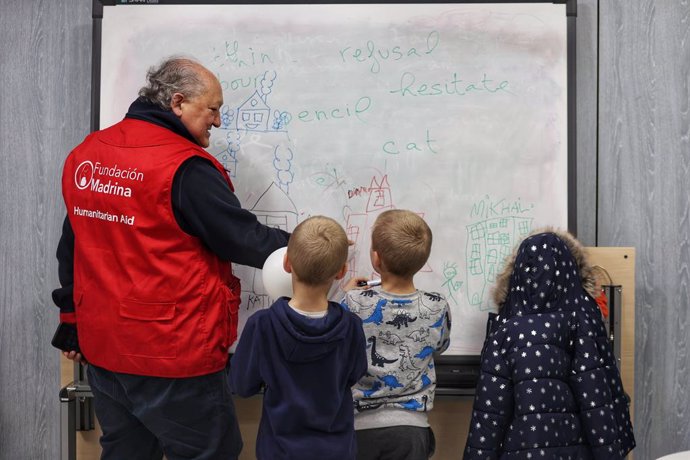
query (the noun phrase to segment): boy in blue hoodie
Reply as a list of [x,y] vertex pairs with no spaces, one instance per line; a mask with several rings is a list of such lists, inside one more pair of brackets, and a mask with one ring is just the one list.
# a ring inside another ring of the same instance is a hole
[[347,270],[348,239],[342,227],[334,219],[316,215],[300,223],[291,235],[283,264],[286,271],[292,274],[293,298],[279,298],[269,309],[256,312],[248,319],[231,361],[230,381],[235,393],[243,397],[254,395],[265,386],[262,414],[257,437],[256,457],[261,460],[297,459],[304,460],[350,460],[356,457],[356,441],[353,422],[353,404],[351,388],[367,371],[366,345],[361,320],[357,316],[341,308],[339,304],[328,300],[328,293],[334,281],[343,277]]

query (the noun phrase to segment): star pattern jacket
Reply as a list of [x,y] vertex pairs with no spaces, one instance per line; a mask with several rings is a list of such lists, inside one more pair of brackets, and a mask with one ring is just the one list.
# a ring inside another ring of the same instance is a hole
[[481,357],[481,368],[464,459],[622,459],[635,445],[629,414],[628,402],[596,302],[583,287],[582,275],[587,271],[583,248],[570,235],[548,232],[529,236],[519,247],[513,259],[499,279],[495,299],[500,306],[500,314],[491,316]]

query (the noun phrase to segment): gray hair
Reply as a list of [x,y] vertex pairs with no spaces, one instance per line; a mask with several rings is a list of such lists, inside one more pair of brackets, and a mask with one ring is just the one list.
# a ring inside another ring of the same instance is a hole
[[170,110],[173,93],[180,93],[189,98],[198,97],[205,89],[205,82],[202,72],[207,71],[201,64],[190,58],[175,56],[165,60],[157,67],[152,67],[148,69],[146,77],[148,84],[139,90],[139,96],[144,98],[166,110]]

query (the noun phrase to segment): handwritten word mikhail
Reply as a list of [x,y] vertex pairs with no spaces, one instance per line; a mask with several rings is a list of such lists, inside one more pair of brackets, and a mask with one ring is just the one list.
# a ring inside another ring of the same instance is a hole
[[497,201],[493,201],[488,195],[484,199],[472,205],[470,213],[470,218],[478,217],[484,219],[509,215],[515,215],[527,213],[534,208],[534,204],[524,205],[521,202],[520,198],[513,200],[501,199]]

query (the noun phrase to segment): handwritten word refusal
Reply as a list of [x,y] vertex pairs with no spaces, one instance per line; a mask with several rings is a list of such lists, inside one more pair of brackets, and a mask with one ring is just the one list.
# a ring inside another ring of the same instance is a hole
[[393,94],[398,93],[403,97],[407,95],[414,96],[427,96],[456,95],[463,96],[473,93],[495,93],[499,91],[505,91],[509,84],[506,80],[501,81],[498,85],[493,84],[491,80],[484,74],[481,81],[470,83],[458,78],[458,74],[454,72],[449,80],[438,82],[424,82],[416,84],[416,78],[414,74],[410,72],[405,72],[401,75],[399,87],[389,91]]
[[373,73],[379,73],[381,70],[381,61],[398,61],[411,58],[420,58],[433,52],[439,44],[440,36],[437,31],[433,31],[428,34],[425,44],[421,48],[411,47],[402,47],[397,45],[392,47],[383,47],[379,46],[372,40],[367,40],[365,48],[355,48],[348,46],[339,51],[343,63],[347,63],[349,59],[362,63],[370,64],[369,70]]

